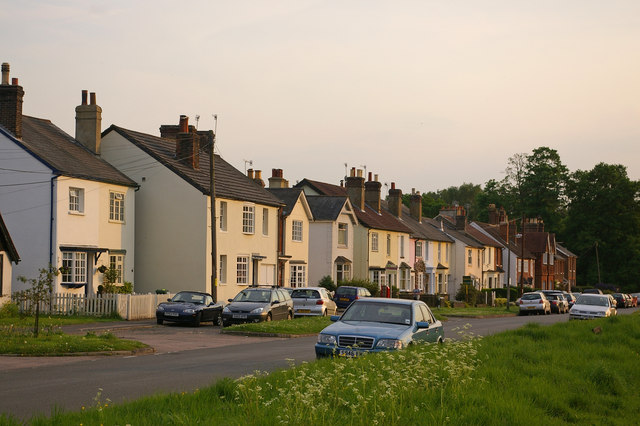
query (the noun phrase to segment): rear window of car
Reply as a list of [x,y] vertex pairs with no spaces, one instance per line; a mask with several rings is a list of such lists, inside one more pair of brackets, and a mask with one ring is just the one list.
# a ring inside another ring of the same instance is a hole
[[351,288],[339,287],[336,291],[336,295],[343,296],[355,296],[356,294],[356,290],[355,288]]
[[317,290],[301,289],[296,289],[291,293],[291,297],[294,298],[320,298],[320,294]]
[[521,299],[524,300],[533,300],[540,299],[542,295],[538,294],[524,294]]

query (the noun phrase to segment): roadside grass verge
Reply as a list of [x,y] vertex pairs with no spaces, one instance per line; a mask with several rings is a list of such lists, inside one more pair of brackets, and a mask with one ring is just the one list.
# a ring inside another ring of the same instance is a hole
[[[84,324],[107,322],[122,321],[121,318],[113,316],[111,317],[75,316],[65,316],[41,315],[39,318],[39,325],[44,328],[51,327],[59,327],[67,325]],[[0,317],[0,326],[12,326],[20,328],[33,328],[35,321],[35,316],[12,316],[10,317]]]
[[99,335],[88,333],[84,336],[68,335],[58,332],[41,333],[36,339],[31,332],[26,332],[0,327],[0,354],[7,355],[32,356],[60,356],[81,353],[128,351],[149,347],[144,344],[136,341],[120,339],[110,333]]
[[[636,424],[640,397],[637,387],[640,377],[637,365],[640,360],[640,315],[630,315],[592,321],[561,323],[545,327],[534,324],[481,339],[466,339],[463,334],[443,345],[419,345],[398,352],[369,355],[354,359],[324,359],[268,374],[257,373],[237,380],[226,379],[194,392],[154,396],[119,405],[109,405],[96,398],[95,406],[71,413],[54,412],[50,418],[34,417],[28,423],[35,425],[76,424],[130,424],[134,425],[181,424],[259,425],[268,424],[318,425],[343,424],[357,425],[438,424],[513,425],[548,424]],[[19,424],[15,419],[0,416],[0,423]],[[601,327],[601,334],[592,333],[593,327]]]
[[329,317],[319,317],[306,317],[296,318],[292,320],[283,320],[267,322],[239,324],[224,328],[224,330],[243,332],[263,333],[272,334],[302,335],[319,333],[322,329],[332,323]]
[[482,317],[505,316],[516,316],[518,312],[518,307],[512,305],[508,311],[505,306],[499,307],[479,307],[457,308],[432,308],[432,311],[436,317],[439,315],[446,318],[448,316],[465,317]]

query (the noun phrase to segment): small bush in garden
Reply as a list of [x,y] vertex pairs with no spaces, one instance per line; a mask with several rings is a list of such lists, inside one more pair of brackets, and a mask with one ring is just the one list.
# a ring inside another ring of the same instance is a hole
[[324,288],[331,292],[335,291],[337,287],[334,283],[332,279],[329,275],[326,275],[320,280],[318,284],[319,286]]
[[456,294],[455,299],[459,301],[463,301],[468,304],[475,306],[477,298],[478,290],[472,285],[466,284],[462,284]]
[[495,306],[502,307],[502,306],[506,306],[507,299],[505,298],[496,298],[495,301]]
[[10,302],[6,303],[0,307],[0,318],[8,318],[17,317],[19,314],[19,309],[18,305],[14,303]]

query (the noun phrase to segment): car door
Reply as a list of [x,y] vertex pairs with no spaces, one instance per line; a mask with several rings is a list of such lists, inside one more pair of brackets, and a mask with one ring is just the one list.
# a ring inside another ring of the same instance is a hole
[[205,321],[204,322],[213,320],[213,300],[211,296],[207,295],[206,295],[204,299],[204,305],[202,317],[201,321]]
[[428,342],[438,342],[439,338],[443,338],[443,329],[442,325],[440,321],[436,320],[429,308],[424,304],[420,304],[419,306],[426,320],[429,324],[429,327],[426,331],[424,340]]
[[274,290],[272,293],[272,301],[274,300],[278,302],[273,305],[274,315],[274,319],[278,319],[278,320],[286,318],[287,310],[287,306],[285,297],[282,293],[282,290]]

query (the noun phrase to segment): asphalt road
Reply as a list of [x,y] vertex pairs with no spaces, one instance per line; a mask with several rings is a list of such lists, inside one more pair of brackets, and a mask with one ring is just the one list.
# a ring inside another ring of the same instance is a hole
[[[271,371],[289,366],[293,362],[311,361],[315,359],[314,348],[315,336],[289,339],[245,337],[220,334],[220,328],[208,325],[197,328],[177,326],[156,326],[154,320],[129,323],[119,323],[100,326],[98,332],[108,330],[121,337],[136,339],[156,348],[155,354],[132,356],[93,356],[71,357],[0,357],[0,413],[9,414],[26,421],[37,413],[50,415],[54,408],[76,411],[96,404],[95,398],[100,394],[100,401],[117,403],[159,393],[190,391],[209,385],[217,379],[224,377],[235,378],[258,371]],[[483,319],[452,318],[445,323],[445,336],[452,337],[465,326],[475,335],[486,335],[518,327],[532,321],[547,324],[568,320],[568,315],[548,315],[546,316],[510,317]],[[78,328],[65,331],[85,334],[86,329]],[[629,314],[637,309],[620,310],[618,314]]]

